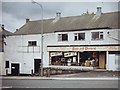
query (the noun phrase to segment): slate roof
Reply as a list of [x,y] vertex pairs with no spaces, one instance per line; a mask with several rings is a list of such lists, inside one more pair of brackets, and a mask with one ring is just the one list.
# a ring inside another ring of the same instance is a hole
[[0,39],[2,36],[2,34],[7,36],[10,35],[14,34],[4,29],[0,28]]
[[12,35],[12,33],[4,29],[3,30],[0,26],[0,53],[2,50],[2,35],[6,36],[11,35]]
[[[119,28],[118,23],[118,18],[119,12],[111,12],[107,13],[102,13],[102,15],[101,16],[94,14],[87,14],[78,16],[62,17],[57,21],[56,22],[55,18],[49,19],[44,19],[43,22],[44,27],[43,29],[44,33],[49,33],[58,31],[62,31],[77,30],[93,29],[98,28],[96,29],[101,28],[107,27],[110,28],[117,29]],[[37,20],[35,21],[30,21],[24,25],[17,31],[13,34],[18,34],[16,35],[23,34],[40,34],[41,32],[41,20]]]

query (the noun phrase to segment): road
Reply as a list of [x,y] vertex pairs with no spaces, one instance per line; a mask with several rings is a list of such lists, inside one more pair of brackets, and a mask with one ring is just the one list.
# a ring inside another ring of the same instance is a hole
[[118,88],[118,81],[116,80],[41,80],[43,79],[39,80],[17,80],[9,79],[6,79],[2,80],[3,87],[22,88]]

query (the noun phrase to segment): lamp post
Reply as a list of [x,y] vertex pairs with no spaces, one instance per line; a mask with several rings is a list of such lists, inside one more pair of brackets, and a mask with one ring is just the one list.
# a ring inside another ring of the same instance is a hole
[[39,3],[32,0],[32,3],[35,4],[39,5],[41,8],[41,71],[40,74],[42,78],[43,75],[43,8],[42,4]]

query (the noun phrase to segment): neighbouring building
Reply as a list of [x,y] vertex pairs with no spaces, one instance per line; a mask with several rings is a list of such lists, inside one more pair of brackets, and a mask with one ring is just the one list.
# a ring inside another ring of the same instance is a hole
[[[3,61],[4,63],[3,59],[4,61],[4,45],[6,45],[5,41],[4,43],[4,37],[5,39],[8,35],[12,35],[12,33],[4,29],[4,25],[0,25],[0,75],[4,74],[3,73],[2,71],[5,71],[3,67],[2,66]],[[4,73],[5,75],[5,72]]]
[[[120,31],[119,29],[118,22],[118,18],[119,12],[115,12],[103,13],[102,14],[101,7],[98,7],[97,10],[96,14],[89,14],[89,13],[78,16],[62,17],[61,18],[61,13],[57,13],[56,17],[51,19],[44,19],[43,22],[43,33],[44,31],[43,38],[43,66],[75,66],[80,67],[78,66],[89,67],[94,67],[102,69],[117,71],[119,70],[118,60],[119,61],[120,61],[119,56],[120,58],[120,40],[118,36]],[[38,73],[40,67],[41,59],[41,26],[42,20],[31,21],[28,19],[26,19],[26,23],[11,36],[7,37],[5,40],[6,44],[5,49],[4,69],[8,70],[8,74],[16,75],[23,74],[31,74],[32,69],[34,73]],[[9,67],[5,68],[6,63],[7,63]]]

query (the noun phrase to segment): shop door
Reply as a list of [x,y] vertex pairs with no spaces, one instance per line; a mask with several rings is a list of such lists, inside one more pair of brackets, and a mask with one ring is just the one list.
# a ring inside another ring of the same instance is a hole
[[34,59],[34,73],[39,73],[40,68],[41,64],[41,59]]
[[19,64],[14,64],[16,63],[13,64],[12,62],[11,67],[11,75],[14,76],[18,76],[19,74]]
[[101,52],[100,54],[99,52],[99,68],[101,69],[105,69],[105,65],[106,55],[105,56],[106,53],[105,52]]

